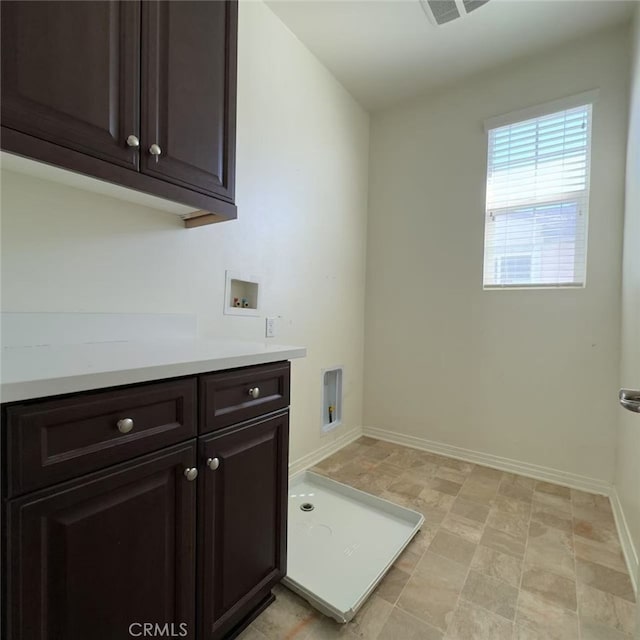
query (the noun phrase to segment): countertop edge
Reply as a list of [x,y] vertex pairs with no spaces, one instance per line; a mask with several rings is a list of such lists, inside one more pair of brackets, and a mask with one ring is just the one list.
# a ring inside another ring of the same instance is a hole
[[175,363],[154,365],[129,369],[80,374],[71,376],[4,383],[0,384],[0,402],[5,404],[85,391],[91,391],[132,384],[148,382],[248,366],[263,364],[306,357],[307,350],[303,347],[294,347],[266,353],[246,354]]

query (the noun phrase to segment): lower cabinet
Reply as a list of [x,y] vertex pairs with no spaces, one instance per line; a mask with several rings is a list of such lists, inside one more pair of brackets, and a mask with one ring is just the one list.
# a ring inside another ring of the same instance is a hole
[[[2,449],[6,454],[2,472],[2,605],[0,637],[9,640],[125,640],[138,637],[176,637],[191,640],[218,640],[235,637],[272,599],[271,588],[285,574],[289,420],[287,376],[284,392],[273,399],[264,376],[273,374],[273,364],[229,372],[233,392],[248,399],[231,408],[241,421],[245,405],[257,404],[264,396],[269,413],[210,431],[201,420],[195,429],[198,402],[204,404],[211,387],[201,383],[197,399],[195,389],[205,376],[194,376],[170,383],[156,383],[3,406]],[[153,393],[165,389],[165,402],[160,402]],[[184,437],[181,442],[167,445],[167,437]],[[63,470],[52,474],[52,464]],[[280,363],[280,369],[288,371],[288,364]]]
[[243,611],[257,607],[269,596],[271,587],[286,573],[286,524],[288,464],[288,411],[275,416],[261,419],[200,439],[200,457],[205,463],[203,472],[199,478],[199,559],[202,626],[201,639],[220,638],[238,623]]
[[185,469],[193,468],[196,461],[196,446],[194,441],[111,468],[11,502],[8,514],[8,558],[10,562],[7,589],[10,599],[7,637],[16,640],[114,640],[132,638],[144,622],[161,623],[183,623],[188,631],[186,638],[194,639],[196,483],[184,476]]

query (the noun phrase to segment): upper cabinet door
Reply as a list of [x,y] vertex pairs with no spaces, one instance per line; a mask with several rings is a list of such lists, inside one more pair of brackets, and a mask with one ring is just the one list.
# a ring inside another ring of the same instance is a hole
[[237,0],[207,1],[143,1],[142,110],[143,134],[141,165],[142,172],[170,182],[233,202],[235,175],[235,130],[237,27],[238,8]]
[[130,134],[139,138],[139,115],[140,3],[127,1],[71,2],[48,1],[44,2],[2,1],[1,6],[2,32],[2,125],[55,144],[113,163],[138,169],[139,151],[126,143]]

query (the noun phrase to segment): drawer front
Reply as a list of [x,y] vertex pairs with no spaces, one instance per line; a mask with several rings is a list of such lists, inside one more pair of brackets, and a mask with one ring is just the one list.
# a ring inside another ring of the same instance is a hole
[[84,394],[76,397],[8,407],[6,415],[8,452],[8,494],[13,496],[71,478],[192,437],[197,434],[196,415],[197,382],[194,378],[138,386],[122,390]]
[[290,402],[290,362],[283,362],[200,376],[200,431],[204,433],[247,420],[288,406]]

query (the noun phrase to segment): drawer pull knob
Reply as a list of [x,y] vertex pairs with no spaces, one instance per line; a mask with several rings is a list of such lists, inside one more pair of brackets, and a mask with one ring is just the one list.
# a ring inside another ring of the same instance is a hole
[[128,136],[126,142],[129,147],[135,148],[139,148],[140,145],[139,140],[134,134]]
[[128,433],[133,430],[134,425],[134,421],[130,418],[125,418],[117,421],[117,427],[120,432],[124,434]]
[[220,465],[220,461],[217,457],[215,458],[208,458],[206,462],[207,465],[209,469],[213,471],[217,470]]
[[194,467],[190,468],[186,468],[184,471],[184,475],[188,481],[192,481],[196,479],[198,475],[198,469]]
[[250,388],[248,392],[250,396],[254,399],[257,399],[260,395],[260,391],[259,387],[255,386],[257,387]]

